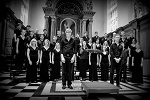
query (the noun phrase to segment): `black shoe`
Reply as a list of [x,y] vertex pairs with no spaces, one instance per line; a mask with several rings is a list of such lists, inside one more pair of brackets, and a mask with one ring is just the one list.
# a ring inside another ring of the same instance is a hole
[[69,84],[68,88],[72,89],[74,88],[70,85]]
[[64,85],[63,84],[62,89],[66,89],[66,86]]

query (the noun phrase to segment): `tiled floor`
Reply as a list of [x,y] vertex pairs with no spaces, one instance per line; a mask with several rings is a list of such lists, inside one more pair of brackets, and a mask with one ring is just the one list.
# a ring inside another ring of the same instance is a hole
[[66,88],[68,89],[62,90],[61,87],[61,80],[60,80],[56,82],[52,81],[46,82],[41,82],[33,83],[29,85],[28,83],[25,83],[25,74],[21,74],[17,76],[16,75],[16,79],[12,79],[9,75],[9,72],[1,72],[0,75],[0,96],[1,100],[43,100],[88,100],[86,99],[91,100],[147,100],[146,97],[150,95],[149,93],[150,91],[150,77],[144,77],[144,83],[142,84],[135,84],[131,82],[125,83],[121,82],[121,88],[123,88],[119,90],[119,95],[118,97],[116,93],[108,94],[100,94],[102,93],[94,94],[90,94],[88,98],[86,95],[86,93],[85,91],[81,89],[81,82],[78,80],[74,80],[72,85],[74,89],[73,90]]

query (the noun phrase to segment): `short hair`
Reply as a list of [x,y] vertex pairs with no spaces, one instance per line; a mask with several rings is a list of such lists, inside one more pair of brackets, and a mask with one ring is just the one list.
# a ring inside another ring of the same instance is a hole
[[98,34],[97,30],[95,33],[96,34]]
[[115,31],[113,34],[114,35],[116,35]]
[[26,30],[25,29],[21,29],[21,32],[25,31],[26,33]]
[[115,34],[115,38],[117,36],[120,36],[120,34]]
[[72,33],[72,30],[69,28],[68,27],[65,31],[65,33],[68,32]]
[[133,38],[131,42],[132,42],[134,39],[135,43],[137,43],[137,39],[135,38]]
[[29,32],[34,32],[32,33],[36,32],[32,29],[31,28]]
[[29,27],[32,28],[30,27],[32,26],[28,25],[25,27]]
[[18,25],[16,26],[22,25],[20,22],[16,24]]
[[43,31],[47,31],[47,29],[43,29]]

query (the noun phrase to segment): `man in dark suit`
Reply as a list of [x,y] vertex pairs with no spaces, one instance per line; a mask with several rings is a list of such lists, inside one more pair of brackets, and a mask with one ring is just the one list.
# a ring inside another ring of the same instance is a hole
[[77,51],[76,46],[75,40],[71,37],[72,33],[72,31],[69,27],[68,30],[67,28],[65,32],[66,36],[66,37],[61,40],[60,45],[61,60],[62,62],[62,86],[63,84],[62,89],[65,89],[66,87],[66,83],[67,81],[68,88],[73,89],[72,85],[71,87],[72,82],[70,81],[72,81],[73,69],[73,64],[75,61],[75,56]]
[[87,32],[85,32],[83,37],[82,37],[85,42],[86,40],[86,44],[89,40],[89,38]]
[[107,33],[105,33],[104,36],[103,35],[100,39],[100,44],[103,45],[104,41],[107,41]]
[[47,31],[47,29],[43,29],[44,39],[49,39]]
[[123,48],[119,41],[120,41],[120,36],[121,35],[117,34],[115,36],[115,41],[114,42],[110,47],[111,62],[110,75],[110,83],[113,84],[114,84],[114,71],[116,68],[116,83],[119,88],[120,86],[120,75],[121,61],[121,56]]
[[98,36],[98,32],[95,32],[94,35],[96,36],[92,37],[92,43],[95,42],[96,44],[96,40],[101,38]]
[[61,33],[61,32],[62,31],[57,31],[57,38],[56,42],[59,42],[59,44],[62,38]]
[[26,32],[25,37],[30,36],[30,31],[31,27],[32,26],[28,25],[26,27]]

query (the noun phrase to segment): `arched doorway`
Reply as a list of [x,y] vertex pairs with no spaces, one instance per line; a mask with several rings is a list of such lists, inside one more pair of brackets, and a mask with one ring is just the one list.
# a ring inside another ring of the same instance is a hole
[[73,19],[69,18],[66,18],[62,20],[60,24],[60,31],[63,33],[65,33],[65,29],[68,28],[70,28],[72,31],[72,35],[75,36],[76,34],[76,23]]

